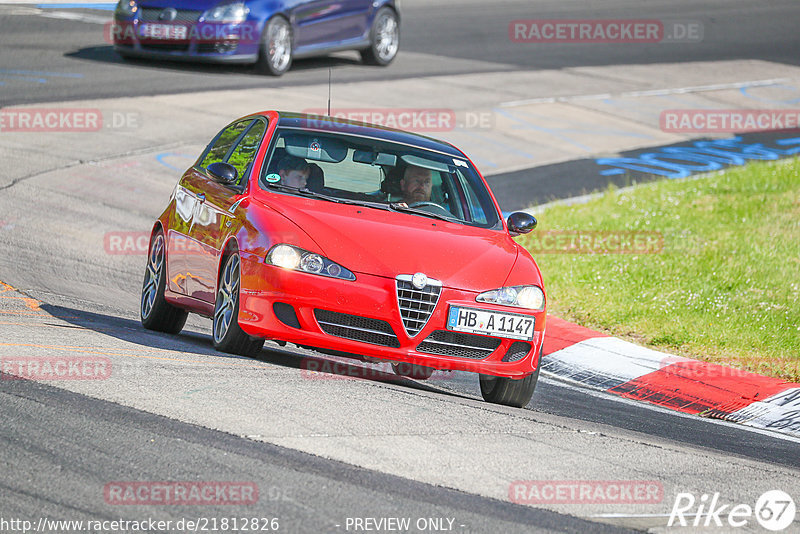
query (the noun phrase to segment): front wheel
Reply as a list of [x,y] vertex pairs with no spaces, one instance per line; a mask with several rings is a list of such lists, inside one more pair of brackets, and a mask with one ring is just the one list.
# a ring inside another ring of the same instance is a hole
[[372,65],[385,66],[392,62],[399,50],[399,21],[396,13],[388,7],[384,7],[377,12],[370,32],[370,47],[359,52],[363,62]]
[[239,255],[234,253],[227,258],[220,277],[213,319],[213,343],[215,348],[220,351],[245,356],[253,356],[259,352],[263,346],[265,340],[253,338],[246,334],[238,324],[240,278],[240,260]]
[[533,373],[522,379],[514,379],[506,377],[499,377],[487,375],[480,375],[480,387],[482,395],[485,401],[492,403],[521,408],[526,406],[530,400],[534,392],[538,378],[541,362],[542,352],[540,348],[539,362],[536,369]]
[[174,334],[179,333],[187,320],[188,312],[175,307],[165,300],[164,296],[166,284],[166,248],[164,234],[159,230],[152,239],[150,245],[146,270],[142,290],[140,304],[140,319],[145,329]]
[[280,16],[275,16],[266,23],[262,36],[257,67],[262,72],[276,76],[281,76],[290,69],[292,61],[292,31],[290,23],[284,18]]

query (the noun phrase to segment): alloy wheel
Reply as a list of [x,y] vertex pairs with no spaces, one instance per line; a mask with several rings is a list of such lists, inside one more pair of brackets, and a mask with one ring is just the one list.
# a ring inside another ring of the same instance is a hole
[[160,281],[163,272],[164,258],[164,239],[163,235],[159,234],[156,239],[151,248],[146,269],[141,298],[141,317],[147,319],[151,315],[157,298]]
[[238,255],[231,256],[226,264],[220,281],[214,318],[214,338],[217,343],[221,343],[235,318],[234,313],[238,296],[240,279],[240,265]]

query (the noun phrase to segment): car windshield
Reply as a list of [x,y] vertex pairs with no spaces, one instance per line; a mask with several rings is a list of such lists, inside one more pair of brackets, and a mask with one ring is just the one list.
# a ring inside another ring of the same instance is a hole
[[448,220],[459,223],[489,228],[493,227],[501,220],[485,184],[468,160],[428,150],[379,139],[285,128],[277,131],[268,163],[263,169],[260,178],[261,187],[265,189],[304,196],[313,196],[323,200],[362,204],[370,207],[407,212],[411,214]]

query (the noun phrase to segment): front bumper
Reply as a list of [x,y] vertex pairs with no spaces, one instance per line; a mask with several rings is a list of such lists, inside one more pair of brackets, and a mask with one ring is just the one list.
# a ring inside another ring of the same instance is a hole
[[[352,282],[294,271],[288,271],[264,263],[262,258],[242,254],[239,324],[245,332],[255,337],[286,341],[303,346],[354,354],[396,362],[406,362],[442,370],[458,370],[514,378],[522,378],[534,372],[539,364],[538,356],[544,336],[545,312],[525,313],[535,318],[534,334],[527,350],[520,340],[450,332],[446,327],[449,307],[454,305],[520,314],[520,310],[475,302],[476,293],[443,287],[437,304],[427,323],[416,336],[409,336],[404,327],[398,304],[395,280],[371,275],[357,274],[357,280]],[[331,326],[332,317],[344,318],[359,327],[353,330]],[[477,348],[463,348],[462,341]],[[353,339],[352,332],[362,339]]]
[[174,25],[185,28],[186,38],[165,38],[161,39],[145,38],[143,34],[143,28],[147,23],[137,20],[119,21],[114,22],[110,30],[110,38],[115,50],[122,55],[132,57],[215,63],[230,63],[245,64],[254,63],[259,59],[260,35],[258,27],[249,22],[238,24],[221,24],[197,22],[185,22]]

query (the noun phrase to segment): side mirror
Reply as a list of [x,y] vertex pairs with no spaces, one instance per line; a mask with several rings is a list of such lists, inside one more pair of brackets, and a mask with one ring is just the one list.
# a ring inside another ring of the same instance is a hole
[[516,236],[529,233],[536,227],[538,223],[535,217],[525,212],[515,212],[508,217],[507,224],[509,232],[512,236]]
[[237,169],[233,166],[227,163],[221,162],[216,162],[208,165],[207,170],[211,177],[218,183],[228,186],[236,185],[238,174]]

